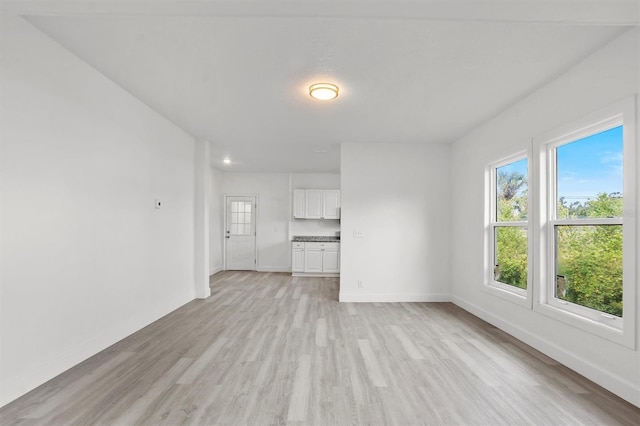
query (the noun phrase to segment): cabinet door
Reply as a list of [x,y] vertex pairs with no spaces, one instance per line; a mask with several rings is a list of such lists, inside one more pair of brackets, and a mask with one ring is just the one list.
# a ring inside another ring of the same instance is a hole
[[340,190],[324,190],[323,193],[323,215],[322,215],[324,219],[340,219]]
[[323,252],[321,248],[305,248],[304,263],[304,272],[318,273],[322,272],[322,256]]
[[323,194],[323,190],[306,190],[305,211],[305,217],[309,219],[318,219],[322,218]]
[[293,218],[298,219],[305,218],[305,196],[306,190],[293,190]]
[[339,273],[340,269],[339,262],[340,258],[338,249],[326,248],[323,252],[323,272],[332,273]]
[[305,268],[304,249],[292,249],[292,272],[304,272]]

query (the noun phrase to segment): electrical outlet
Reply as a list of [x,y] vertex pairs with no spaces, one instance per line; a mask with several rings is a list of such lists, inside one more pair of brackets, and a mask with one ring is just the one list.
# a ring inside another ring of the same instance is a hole
[[353,233],[353,237],[356,238],[363,238],[364,236],[364,232],[360,230],[354,230]]
[[362,280],[358,280],[358,288],[363,288]]

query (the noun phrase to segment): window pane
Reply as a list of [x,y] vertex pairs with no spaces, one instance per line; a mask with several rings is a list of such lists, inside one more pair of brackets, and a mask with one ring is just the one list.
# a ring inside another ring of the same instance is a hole
[[527,229],[524,227],[498,227],[495,228],[495,244],[496,250],[495,257],[494,280],[506,284],[525,289],[527,288],[528,250]]
[[561,146],[556,148],[557,168],[557,215],[558,219],[594,217],[622,217],[623,183],[623,126],[619,126]]
[[497,222],[514,221],[522,221],[527,219],[528,211],[527,195],[528,189],[527,179],[528,171],[527,158],[496,168],[496,202]]
[[622,237],[622,225],[572,226],[556,226],[556,280],[555,297],[563,300],[621,317],[622,313],[622,296],[623,292],[622,281],[623,274]]
[[238,210],[238,205],[239,203],[235,201],[232,201],[231,205],[232,209],[231,211],[233,212],[237,212]]

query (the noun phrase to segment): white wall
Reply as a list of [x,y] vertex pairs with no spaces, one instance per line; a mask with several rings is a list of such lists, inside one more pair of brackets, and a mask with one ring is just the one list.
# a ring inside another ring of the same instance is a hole
[[[340,301],[440,301],[449,299],[450,202],[451,198],[449,182],[450,147],[446,145],[398,144],[343,144],[341,154],[341,182],[342,212]],[[364,238],[353,238],[354,231],[364,232]],[[360,279],[362,287],[357,286]]]
[[258,195],[257,221],[256,225],[258,258],[256,267],[260,271],[290,271],[290,245],[289,226],[290,214],[289,173],[241,173],[225,172],[223,176],[222,190],[225,195]]
[[209,160],[211,157],[211,146],[209,142],[205,140],[196,140],[194,152],[194,198],[195,202],[194,207],[194,257],[193,261],[194,275],[194,289],[196,298],[205,299],[211,295],[210,282],[210,270],[209,266],[210,260],[210,229],[209,225],[210,217],[210,195],[211,175]]
[[224,225],[224,211],[223,172],[211,166],[210,175],[211,182],[209,187],[210,191],[209,202],[210,202],[209,213],[209,252],[210,256],[209,261],[209,274],[211,275],[223,270],[223,247]]
[[496,297],[481,290],[483,282],[483,249],[484,169],[488,163],[527,148],[532,137],[553,129],[639,91],[639,35],[637,29],[627,33],[585,60],[565,74],[520,102],[453,145],[451,174],[453,201],[452,213],[454,225],[452,235],[453,252],[451,273],[452,291],[455,303],[503,329],[634,403],[640,406],[640,356],[638,350],[630,349]]
[[[340,221],[336,220],[292,219],[290,232],[292,236],[296,235],[305,236],[335,236],[336,232],[340,230]],[[328,173],[323,174],[319,173],[296,173],[291,175],[291,189],[340,189],[340,174]],[[289,216],[292,217],[292,211]]]
[[[5,14],[2,19],[1,110],[1,229],[0,390],[0,406],[191,300],[194,296],[194,140],[22,20]],[[164,202],[161,210],[154,209],[155,197]]]

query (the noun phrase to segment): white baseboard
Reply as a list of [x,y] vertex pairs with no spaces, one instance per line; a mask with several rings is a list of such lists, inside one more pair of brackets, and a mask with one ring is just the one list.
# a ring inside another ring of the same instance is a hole
[[592,381],[603,387],[634,405],[640,407],[640,389],[638,385],[621,377],[614,376],[596,365],[557,345],[552,343],[545,339],[511,323],[459,297],[452,296],[451,300],[454,304],[489,323],[511,335]]
[[449,294],[424,294],[420,293],[416,294],[410,293],[349,293],[339,292],[339,302],[363,302],[367,303],[376,302],[448,302],[451,300]]
[[282,267],[262,266],[258,266],[257,269],[258,272],[286,272],[290,273],[291,272],[291,268],[287,266],[288,267]]
[[168,308],[142,318],[135,318],[135,324],[130,323],[134,321],[126,321],[115,325],[94,335],[80,344],[73,346],[48,357],[46,361],[12,377],[0,384],[0,408],[96,354],[186,304],[193,300],[193,297],[187,300],[178,301]]
[[340,273],[311,273],[299,272],[296,272],[292,273],[292,276],[297,277],[329,277],[336,278],[340,277]]
[[222,265],[217,265],[215,266],[210,268],[209,274],[210,276],[215,274],[223,270],[223,269]]

